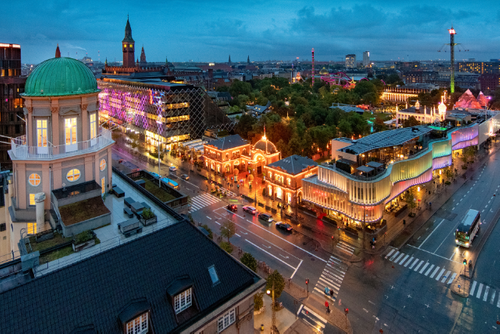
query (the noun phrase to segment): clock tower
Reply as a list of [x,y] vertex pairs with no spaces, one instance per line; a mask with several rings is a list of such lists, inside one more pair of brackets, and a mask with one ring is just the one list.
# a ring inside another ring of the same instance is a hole
[[132,37],[132,32],[128,17],[127,16],[127,21],[125,29],[125,36],[123,40],[122,40],[123,62],[123,66],[124,68],[135,67],[135,42]]

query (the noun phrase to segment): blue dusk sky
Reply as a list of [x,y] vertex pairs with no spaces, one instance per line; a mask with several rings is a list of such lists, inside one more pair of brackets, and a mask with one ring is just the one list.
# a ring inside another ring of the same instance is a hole
[[425,0],[415,1],[376,0],[326,1],[297,0],[207,1],[202,0],[182,1],[155,0],[151,1],[94,1],[45,0],[41,1],[4,1],[2,3],[2,18],[0,22],[0,43],[21,43],[23,63],[37,63],[54,56],[54,51],[58,42],[63,56],[81,58],[86,55],[94,59],[122,60],[121,45],[128,13],[136,46],[136,57],[140,57],[140,48],[144,46],[148,61],[183,61],[226,62],[230,54],[233,62],[246,61],[248,54],[252,61],[270,60],[311,59],[311,48],[315,48],[316,59],[322,61],[340,61],[347,53],[355,53],[360,60],[364,51],[370,51],[372,60],[408,60],[449,59],[449,53],[439,52],[449,40],[447,29],[453,25],[457,32],[456,42],[463,44],[457,49],[470,51],[456,53],[456,59],[487,60],[500,57],[500,1]]

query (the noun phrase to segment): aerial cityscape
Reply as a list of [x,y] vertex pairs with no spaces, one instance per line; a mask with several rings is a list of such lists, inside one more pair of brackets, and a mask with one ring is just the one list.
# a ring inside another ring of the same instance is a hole
[[[500,205],[500,53],[496,25],[500,20],[500,4],[433,2],[414,4],[356,1],[341,5],[279,0],[274,2],[208,3],[188,0],[167,5],[113,2],[114,12],[100,9],[100,3],[26,2],[22,20],[9,15],[0,27],[0,318],[0,333],[191,333],[195,334],[228,333],[496,333],[500,328],[500,267],[497,263]],[[7,12],[20,12],[22,3],[4,3]]]

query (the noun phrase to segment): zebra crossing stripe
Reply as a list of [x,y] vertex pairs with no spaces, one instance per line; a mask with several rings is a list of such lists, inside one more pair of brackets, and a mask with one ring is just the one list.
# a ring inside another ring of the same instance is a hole
[[399,255],[399,251],[397,251],[389,260],[392,262],[396,256],[397,257]]
[[[476,286],[477,282],[475,281],[474,281],[471,288],[470,293],[472,295],[474,295],[474,293]],[[499,302],[500,304],[500,300],[499,298]]]
[[447,284],[451,284],[455,278],[457,274],[455,273],[454,272],[448,281]]
[[393,262],[398,263],[400,259],[404,257],[406,255],[404,253],[400,253],[400,255],[396,258],[397,259]]
[[391,255],[395,250],[396,249],[392,249],[385,257],[386,259],[391,256]]
[[496,294],[496,290],[493,290],[493,292],[491,298],[490,304],[493,304],[495,299]]
[[476,298],[480,298],[481,293],[482,291],[483,285],[484,284],[480,283],[478,289],[478,291],[476,295]]
[[421,261],[419,259],[415,258],[415,262],[414,260],[413,262],[409,268],[407,268],[411,270],[415,265],[415,263],[416,265],[418,261]]
[[340,245],[345,248],[351,250],[353,253],[355,249],[356,248],[348,244],[343,241],[340,241],[338,245]]
[[435,280],[438,281],[442,276],[445,271],[445,268],[442,268],[442,269],[438,275],[436,276]]
[[483,298],[483,301],[486,302],[487,300],[488,294],[490,287],[488,286],[486,286],[485,291]]
[[416,266],[414,270],[415,272],[418,271],[419,267],[424,263],[424,260],[421,260],[419,264]]
[[497,303],[497,308],[500,308],[500,295]]
[[409,255],[406,255],[399,263],[399,265],[401,265],[408,259]]
[[428,265],[429,267],[429,262],[425,263],[425,264],[421,269],[419,272],[421,275],[423,272],[427,267]]
[[437,272],[440,268],[438,265],[430,277],[431,279],[435,276]]
[[444,283],[449,276],[451,272],[451,270],[448,270],[447,272],[443,277],[441,281],[441,283]]
[[436,265],[431,265],[425,274],[425,276],[428,276],[431,271],[434,267]]

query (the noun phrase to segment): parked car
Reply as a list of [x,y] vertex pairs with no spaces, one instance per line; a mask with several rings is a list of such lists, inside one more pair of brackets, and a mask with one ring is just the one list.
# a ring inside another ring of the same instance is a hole
[[257,214],[257,209],[255,207],[249,206],[243,206],[243,211],[247,212],[253,215]]
[[188,179],[189,181],[189,176],[187,174],[183,174],[179,177],[182,177],[180,178],[187,181]]
[[149,172],[155,179],[159,179],[160,177],[161,176],[157,173],[153,172]]
[[175,172],[173,173],[177,172],[177,167],[175,166],[171,166],[170,168],[169,166],[169,171],[171,172]]
[[275,224],[277,228],[290,232],[294,229],[293,228],[290,224],[286,223],[284,223],[280,221]]
[[270,214],[264,213],[262,213],[258,215],[258,219],[261,220],[265,221],[263,222],[271,223],[273,220],[272,216]]
[[228,210],[235,212],[239,209],[238,208],[236,204],[229,204],[227,207]]

